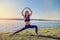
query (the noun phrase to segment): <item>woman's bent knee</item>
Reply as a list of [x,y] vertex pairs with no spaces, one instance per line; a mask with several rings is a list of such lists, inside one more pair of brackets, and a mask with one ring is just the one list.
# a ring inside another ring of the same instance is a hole
[[31,28],[37,28],[37,26],[35,25],[31,25]]

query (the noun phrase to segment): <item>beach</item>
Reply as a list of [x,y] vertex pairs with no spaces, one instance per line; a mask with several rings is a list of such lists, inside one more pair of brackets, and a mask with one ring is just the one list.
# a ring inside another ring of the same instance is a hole
[[11,37],[8,35],[10,35],[16,31],[19,30],[24,27],[24,21],[19,20],[21,21],[15,20],[17,21],[11,20],[0,20],[0,40],[60,40],[60,21],[31,21],[31,25],[37,25],[38,27],[38,32],[39,36],[38,39],[35,35],[35,29],[27,29],[19,33],[18,33],[15,35]]
[[53,28],[51,29],[43,29],[38,31],[39,36],[38,39],[35,35],[35,31],[31,30],[26,30],[16,34],[17,35],[15,35],[11,37],[9,35],[13,34],[11,33],[13,32],[0,32],[0,40],[60,40],[60,28]]

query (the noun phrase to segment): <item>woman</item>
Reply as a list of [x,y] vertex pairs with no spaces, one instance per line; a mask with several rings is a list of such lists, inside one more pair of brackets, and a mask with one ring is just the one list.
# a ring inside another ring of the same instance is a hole
[[[30,8],[29,7],[25,7],[22,11],[22,15],[24,18],[25,26],[21,29],[17,31],[10,36],[12,36],[17,33],[22,31],[28,28],[35,28],[36,36],[38,36],[38,29],[36,25],[30,25],[30,18],[32,14],[32,12]],[[23,13],[25,9],[29,9],[31,13],[30,14],[28,10],[27,12],[26,10],[25,15]]]

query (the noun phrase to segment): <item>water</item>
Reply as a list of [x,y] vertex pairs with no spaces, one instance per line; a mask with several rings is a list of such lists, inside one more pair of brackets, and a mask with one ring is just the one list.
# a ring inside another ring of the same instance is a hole
[[[0,20],[0,32],[11,32],[16,31],[22,28],[23,26],[24,28],[24,21],[19,20],[21,21],[15,20]],[[60,21],[31,21],[32,26],[33,25],[37,25],[39,29],[52,28],[60,28]]]

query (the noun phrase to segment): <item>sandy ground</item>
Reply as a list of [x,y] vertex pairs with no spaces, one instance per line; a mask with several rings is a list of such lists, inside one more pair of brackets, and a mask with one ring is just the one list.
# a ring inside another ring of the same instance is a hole
[[56,28],[54,29],[43,29],[38,31],[39,35],[38,39],[35,35],[35,31],[31,30],[26,30],[16,34],[17,35],[15,35],[11,37],[9,35],[13,34],[9,32],[4,32],[0,33],[0,40],[60,40],[60,28]]

